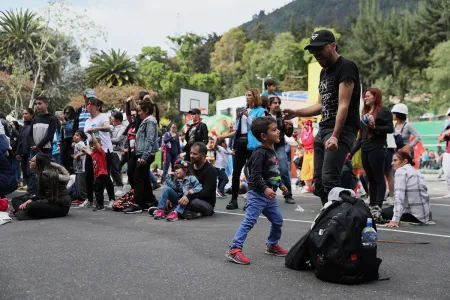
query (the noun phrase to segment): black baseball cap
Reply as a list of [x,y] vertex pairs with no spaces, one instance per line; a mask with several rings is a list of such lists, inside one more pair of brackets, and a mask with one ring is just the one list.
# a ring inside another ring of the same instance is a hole
[[308,50],[312,48],[322,47],[323,46],[336,42],[335,36],[334,35],[331,31],[327,30],[320,30],[313,33],[310,39],[310,44],[305,47],[304,50]]
[[200,109],[194,108],[192,109],[187,113],[195,115],[197,114],[201,114],[201,111],[199,110]]

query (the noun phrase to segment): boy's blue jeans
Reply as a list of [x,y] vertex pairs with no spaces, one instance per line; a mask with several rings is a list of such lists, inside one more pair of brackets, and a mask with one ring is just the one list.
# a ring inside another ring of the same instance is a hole
[[168,200],[177,208],[174,210],[181,214],[184,212],[184,207],[178,206],[178,202],[181,197],[171,188],[167,186],[165,186],[162,192],[161,197],[159,201],[158,209],[164,209],[166,208],[166,204]]
[[231,248],[237,248],[242,249],[244,243],[248,233],[256,223],[259,217],[261,212],[271,223],[270,233],[269,234],[267,243],[268,247],[276,245],[281,237],[281,229],[283,222],[283,220],[277,199],[269,200],[263,193],[257,193],[249,190],[248,195],[247,207],[245,217],[235,235]]

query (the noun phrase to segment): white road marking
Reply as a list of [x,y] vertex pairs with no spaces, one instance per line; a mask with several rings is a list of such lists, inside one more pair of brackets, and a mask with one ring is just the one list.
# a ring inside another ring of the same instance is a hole
[[[392,229],[382,228],[378,227],[378,230],[383,231],[387,231],[405,233],[420,235],[431,236],[437,237],[450,238],[450,235],[445,235],[429,233],[417,232],[413,231],[409,231],[397,229]],[[285,221],[301,223],[307,223],[311,224],[314,222],[312,221],[301,220],[293,219],[282,219]],[[245,216],[245,214],[240,213],[236,213],[219,211],[215,211],[215,213],[233,215],[241,216]],[[263,216],[260,216],[260,218],[267,218]]]

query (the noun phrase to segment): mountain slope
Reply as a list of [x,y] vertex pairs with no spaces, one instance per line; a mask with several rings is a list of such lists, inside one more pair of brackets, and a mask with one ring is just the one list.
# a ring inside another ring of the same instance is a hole
[[[373,0],[294,0],[294,1],[266,15],[262,12],[254,16],[253,20],[242,25],[248,30],[252,30],[257,22],[264,22],[266,31],[273,32],[285,32],[292,16],[297,23],[310,17],[314,26],[329,26],[336,23],[343,27],[348,16],[352,15],[355,16],[359,15],[360,5]],[[379,6],[384,12],[389,12],[394,9],[398,12],[400,12],[406,9],[413,10],[417,7],[417,4],[422,0],[376,0]]]

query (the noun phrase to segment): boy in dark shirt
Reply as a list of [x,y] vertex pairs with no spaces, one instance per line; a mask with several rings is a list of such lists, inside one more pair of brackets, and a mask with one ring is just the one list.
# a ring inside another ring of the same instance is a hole
[[271,117],[259,117],[252,122],[251,126],[251,130],[254,135],[262,144],[255,149],[248,162],[249,178],[249,185],[248,200],[245,218],[236,233],[232,244],[226,256],[229,260],[238,264],[249,264],[250,260],[242,253],[242,248],[248,233],[256,223],[261,213],[271,222],[271,228],[267,243],[266,254],[278,256],[287,256],[287,251],[279,246],[278,242],[281,236],[281,229],[283,221],[278,202],[275,198],[277,189],[280,188],[284,194],[288,192],[286,187],[281,183],[279,164],[274,148],[274,144],[280,142],[280,131],[278,130],[276,121]]

